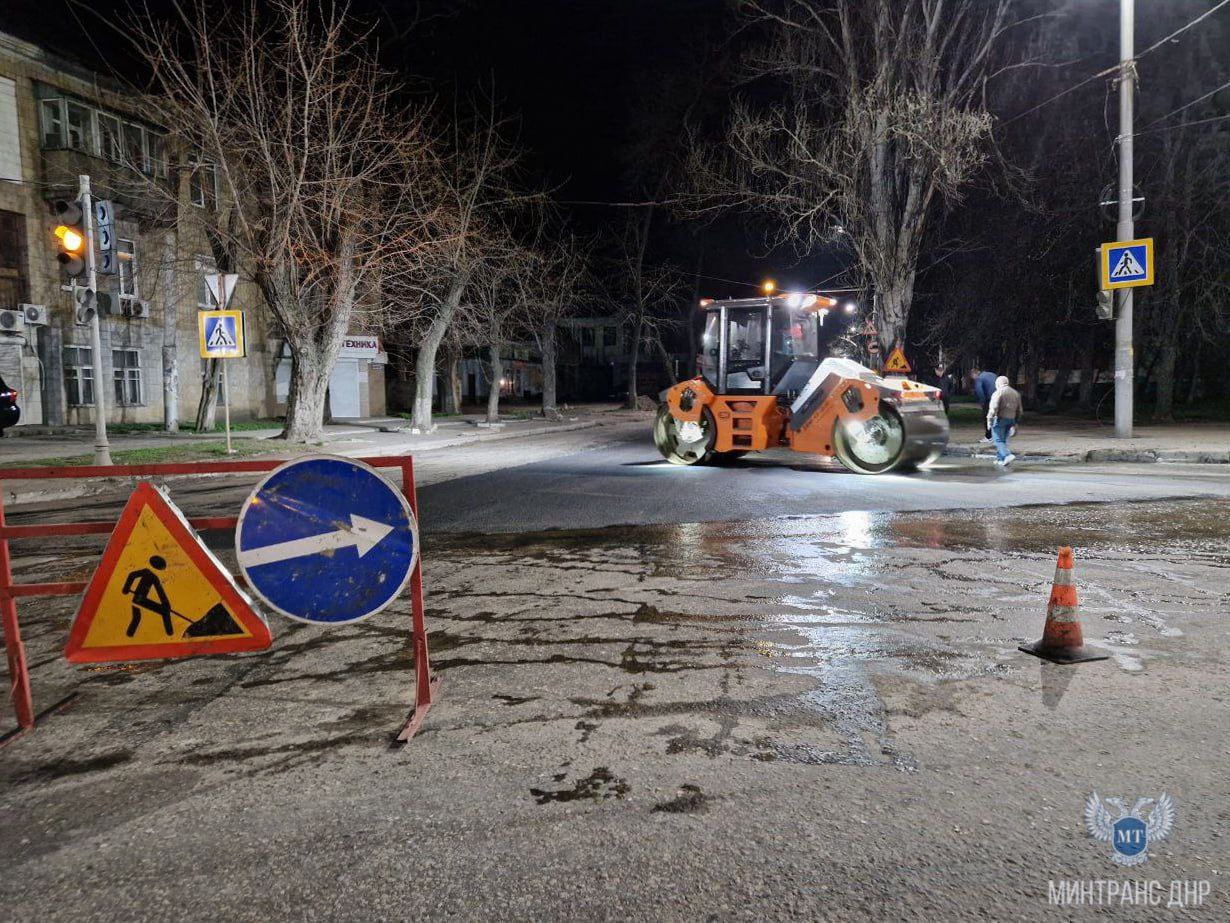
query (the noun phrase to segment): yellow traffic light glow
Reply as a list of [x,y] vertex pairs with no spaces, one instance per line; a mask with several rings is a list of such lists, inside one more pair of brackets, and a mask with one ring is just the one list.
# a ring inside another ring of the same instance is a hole
[[54,234],[60,239],[65,250],[75,253],[79,252],[82,248],[84,244],[84,238],[77,230],[65,225],[60,225],[55,228]]

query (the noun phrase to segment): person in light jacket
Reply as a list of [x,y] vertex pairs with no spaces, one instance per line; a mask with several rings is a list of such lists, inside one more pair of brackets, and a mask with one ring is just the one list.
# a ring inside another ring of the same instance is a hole
[[1007,377],[1002,375],[995,379],[995,390],[991,397],[987,413],[987,425],[992,434],[997,456],[996,464],[1001,467],[1010,464],[1016,459],[1009,446],[1009,438],[1016,432],[1016,425],[1022,414],[1022,401],[1020,393],[1012,388]]

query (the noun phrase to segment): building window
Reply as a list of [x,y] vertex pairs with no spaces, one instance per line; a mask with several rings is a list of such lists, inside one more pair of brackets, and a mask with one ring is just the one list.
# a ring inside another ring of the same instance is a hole
[[148,172],[144,141],[144,132],[140,126],[126,122],[122,127],[123,135],[123,161],[130,168],[144,172]]
[[583,327],[581,330],[581,346],[594,346],[595,342],[595,332],[593,327]]
[[97,147],[94,126],[94,111],[76,102],[69,101],[66,105],[68,148],[91,154],[97,154]]
[[213,259],[199,254],[195,259],[197,272],[200,273],[196,290],[196,299],[198,311],[206,311],[217,310],[219,306],[206,281],[206,276],[217,272]]
[[613,326],[605,326],[603,329],[603,345],[606,347],[614,347],[617,343],[617,328]]
[[148,152],[147,172],[158,177],[165,178],[167,174],[167,162],[165,136],[154,132],[146,132]]
[[191,172],[189,188],[191,204],[212,210],[216,207],[217,195],[216,172],[214,165],[206,163],[192,163],[190,166]]
[[136,349],[112,349],[115,398],[118,406],[136,406],[144,404],[143,397],[140,362],[140,351]]
[[92,406],[94,402],[94,370],[92,364],[92,350],[88,347],[69,346],[63,349],[63,362],[65,381],[66,398],[69,406]]
[[47,99],[40,101],[43,149],[73,149],[129,166],[146,174],[163,178],[167,177],[167,168],[164,136],[140,125],[121,121],[119,117],[74,100]]
[[117,251],[119,274],[119,293],[121,298],[128,299],[139,299],[137,280],[137,268],[135,250],[135,244],[133,240],[119,238],[117,242]]
[[119,119],[114,116],[99,112],[98,119],[100,146],[100,155],[109,161],[118,162],[122,159],[122,138]]
[[59,99],[48,99],[41,102],[43,140],[42,146],[47,149],[59,149],[65,147],[65,137],[62,105],[63,101]]

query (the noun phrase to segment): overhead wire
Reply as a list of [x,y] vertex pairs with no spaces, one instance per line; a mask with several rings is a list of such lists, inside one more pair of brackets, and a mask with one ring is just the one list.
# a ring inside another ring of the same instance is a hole
[[1149,123],[1143,127],[1142,132],[1180,112],[1181,112],[1210,98],[1223,90],[1230,88],[1230,81],[1227,82],[1203,95],[1182,105]]
[[1005,127],[1035,112],[1094,81],[1120,71],[1127,64],[1134,64],[1142,58],[1215,13],[1229,4],[1230,0],[1222,0],[1207,11],[1135,55],[1129,62],[1119,62],[1086,78],[1078,83],[1061,91],[1040,103],[1002,123]]

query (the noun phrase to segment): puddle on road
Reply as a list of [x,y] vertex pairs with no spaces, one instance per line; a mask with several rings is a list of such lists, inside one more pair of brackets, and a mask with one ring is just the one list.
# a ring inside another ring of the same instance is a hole
[[[433,667],[449,680],[448,705],[432,713],[426,734],[547,733],[558,747],[602,748],[613,734],[636,733],[663,756],[917,768],[892,737],[893,716],[952,709],[960,684],[996,676],[1037,689],[1046,708],[1060,708],[1073,672],[1017,655],[1016,643],[1038,637],[1058,545],[1075,546],[1086,637],[1105,642],[1113,657],[1107,668],[1138,672],[1183,649],[1185,623],[1230,609],[1225,572],[1230,565],[1229,501],[1127,503],[887,514],[853,513],[755,522],[642,526],[526,534],[425,536],[428,618]],[[117,728],[139,713],[151,719],[142,741],[173,733],[174,723],[229,701],[256,702],[266,711],[247,737],[228,735],[225,746],[165,750],[154,760],[159,766],[282,773],[360,750],[382,755],[403,716],[408,680],[408,621],[402,611],[350,626],[326,629],[280,623],[273,649],[259,657],[66,669],[59,655],[73,600],[23,622],[39,688],[81,688],[108,707]],[[627,783],[600,766],[588,776],[534,789],[538,804],[624,797]],[[703,794],[681,790],[665,813],[702,809]],[[27,568],[46,557],[42,551],[14,563]]]
[[[1220,572],[1230,566],[1229,502],[1200,500],[906,513],[849,513],[754,522],[638,526],[516,535],[436,537],[436,550],[502,574],[574,572],[589,582],[574,589],[552,588],[527,576],[534,587],[501,591],[513,614],[487,618],[488,625],[523,618],[540,629],[523,640],[478,642],[468,663],[600,663],[627,673],[699,675],[716,669],[726,671],[719,696],[751,668],[808,677],[815,686],[794,701],[837,739],[838,745],[750,743],[739,736],[749,709],[720,698],[659,707],[651,698],[634,708],[597,706],[585,714],[599,721],[615,717],[674,718],[659,730],[668,752],[737,753],[751,758],[851,764],[886,764],[909,770],[913,760],[894,746],[882,694],[885,684],[932,685],[1013,674],[1040,687],[1043,704],[1057,708],[1072,674],[1020,662],[1015,646],[1040,634],[1057,547],[1075,546],[1087,638],[1103,641],[1119,669],[1138,672],[1184,632],[1173,622],[1191,614],[1221,612],[1230,598],[1222,589]],[[632,611],[578,613],[567,604],[573,592],[578,600],[624,602]],[[631,620],[626,629],[598,634],[579,628],[593,618]],[[508,649],[556,646],[551,657],[505,659]],[[558,650],[612,650],[624,644],[621,657],[573,657]],[[682,634],[673,638],[631,632],[652,627]],[[595,583],[605,574],[614,578],[606,595]],[[941,694],[926,707],[949,707]],[[548,611],[574,612],[552,622]]]

